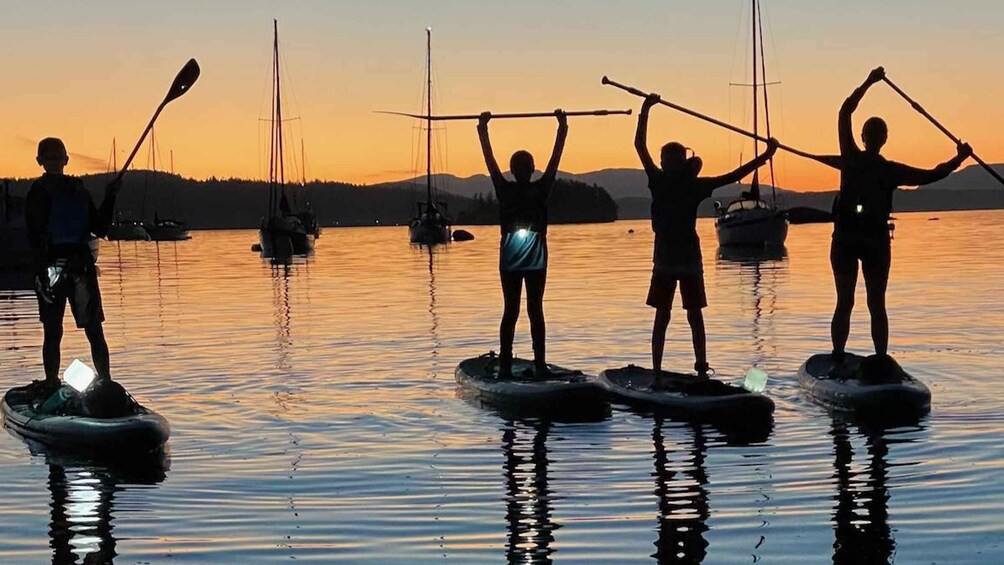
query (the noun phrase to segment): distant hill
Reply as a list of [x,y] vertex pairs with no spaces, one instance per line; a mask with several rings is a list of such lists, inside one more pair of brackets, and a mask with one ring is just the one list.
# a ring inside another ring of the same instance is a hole
[[[132,171],[128,174],[116,205],[119,217],[152,221],[155,211],[163,218],[182,219],[193,229],[242,229],[258,227],[267,207],[267,183],[240,179],[211,179],[200,181],[160,172]],[[322,226],[406,225],[415,213],[416,198],[424,200],[424,185],[419,191],[407,185],[368,187],[335,182],[310,182],[304,187],[288,187],[288,193],[295,209],[309,205],[316,211]],[[565,182],[561,190],[568,195],[553,199],[550,205],[550,215],[555,222],[575,222],[614,221],[617,217],[616,204],[602,187],[590,186],[568,189],[569,183]],[[497,209],[487,215],[483,201],[442,191],[437,199],[459,223],[465,217],[476,223],[497,223]],[[110,174],[82,175],[85,185],[95,196],[95,201],[99,203]],[[16,198],[26,195],[32,181],[27,178],[11,183],[11,193]]]
[[[900,190],[894,197],[895,211],[926,211],[1004,208],[1004,188],[978,166],[973,165],[958,171],[942,181],[917,190]],[[616,168],[576,174],[560,172],[558,177],[604,187],[618,205],[620,219],[648,218],[650,199],[645,172],[641,169]],[[485,175],[475,175],[468,177],[438,174],[433,179],[443,192],[460,196],[470,196],[492,192],[491,180]],[[804,192],[778,189],[778,203],[785,208],[808,208],[825,211],[830,211],[836,191]],[[748,189],[748,185],[736,184],[716,191],[715,199],[726,201],[738,198],[741,192]],[[698,212],[705,217],[714,214],[713,199],[702,204]],[[379,187],[409,187],[413,181],[406,180],[375,185]],[[763,185],[763,192],[769,201],[771,187]],[[991,165],[1004,176],[1004,164]],[[424,178],[417,180],[424,184]]]

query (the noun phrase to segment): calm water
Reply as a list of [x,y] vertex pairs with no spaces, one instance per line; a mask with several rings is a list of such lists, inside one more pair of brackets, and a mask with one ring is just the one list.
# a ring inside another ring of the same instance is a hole
[[[452,372],[457,362],[495,347],[501,300],[497,279],[497,227],[475,228],[476,241],[429,252],[407,246],[404,228],[327,230],[314,261],[274,268],[249,252],[253,232],[198,233],[184,244],[104,243],[100,265],[114,372],[141,401],[165,414],[173,423],[169,460],[121,469],[34,454],[17,438],[0,433],[0,479],[7,493],[0,508],[0,563],[84,562],[147,563],[389,563],[695,563],[991,563],[1004,561],[1004,411],[1001,400],[1004,383],[1004,212],[903,215],[897,226],[891,287],[892,354],[933,389],[933,413],[916,425],[882,430],[835,420],[800,395],[793,374],[807,355],[826,350],[833,295],[827,260],[829,226],[792,226],[787,256],[762,262],[716,258],[712,224],[701,220],[710,307],[706,313],[712,364],[726,376],[753,365],[768,369],[777,410],[774,428],[763,441],[736,442],[713,428],[666,421],[616,408],[602,421],[571,423],[508,419],[458,398]],[[645,306],[652,238],[645,221],[553,228],[547,303],[550,360],[591,371],[633,362],[647,364],[651,310]],[[40,331],[33,296],[6,292],[0,301],[0,384],[5,388],[39,375]],[[681,311],[671,325],[667,364],[684,370],[693,364]],[[83,333],[73,331],[64,341],[64,366],[74,357],[89,358]],[[868,350],[866,314],[856,313],[850,349]],[[526,317],[521,319],[516,352],[530,355]]]

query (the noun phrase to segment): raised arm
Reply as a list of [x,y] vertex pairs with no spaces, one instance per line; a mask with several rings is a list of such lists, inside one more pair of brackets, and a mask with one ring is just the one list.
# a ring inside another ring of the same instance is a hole
[[491,112],[483,112],[479,118],[477,129],[483,153],[490,177],[493,182],[496,186],[506,181],[500,169],[496,160],[491,146],[488,129],[488,123],[491,118]]
[[121,181],[116,177],[105,186],[105,194],[100,208],[95,209],[93,199],[90,200],[90,224],[90,230],[96,237],[105,237],[113,220],[116,199],[121,186]]
[[841,170],[843,161],[842,157],[838,155],[816,155],[805,153],[803,156],[821,163],[836,169]]
[[841,154],[845,154],[860,151],[854,138],[852,122],[852,116],[870,86],[882,80],[885,76],[884,67],[876,67],[869,75],[862,85],[855,89],[840,108],[838,119],[838,135]]
[[554,182],[556,177],[568,132],[567,117],[563,110],[555,110],[555,115],[558,122],[558,127],[555,142],[550,159],[542,177],[543,183],[548,185]]
[[635,148],[638,155],[646,172],[650,175],[659,172],[649,152],[647,145],[647,129],[650,109],[661,100],[660,96],[656,94],[650,94],[644,101],[639,113],[638,122],[635,139]]
[[966,159],[972,155],[972,148],[967,144],[960,144],[957,148],[957,155],[932,169],[921,169],[897,163],[893,164],[897,186],[919,186],[933,183],[945,178],[959,167]]
[[722,176],[704,178],[702,183],[708,190],[712,191],[718,188],[738,182],[753,172],[773,157],[778,148],[779,142],[772,137],[768,142],[766,151],[754,159],[742,165],[733,171]]

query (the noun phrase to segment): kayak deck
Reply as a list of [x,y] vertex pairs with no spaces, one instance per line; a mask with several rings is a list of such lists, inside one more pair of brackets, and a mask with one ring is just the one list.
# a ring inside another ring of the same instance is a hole
[[686,418],[717,420],[732,420],[756,416],[768,416],[774,412],[774,403],[769,397],[714,379],[700,379],[696,376],[664,371],[658,383],[654,370],[630,365],[619,369],[607,369],[599,374],[600,381],[615,399],[625,404],[645,406]]
[[925,384],[900,369],[875,382],[862,379],[859,374],[859,368],[866,358],[847,352],[844,364],[838,370],[830,354],[817,354],[812,356],[800,367],[797,378],[799,383],[812,400],[826,407],[837,411],[874,414],[885,413],[894,414],[910,413],[923,414],[930,410],[931,392]]
[[44,414],[34,410],[26,387],[14,387],[3,396],[2,408],[4,425],[19,436],[53,448],[69,451],[84,451],[98,453],[135,453],[156,450],[165,444],[170,434],[170,425],[162,415],[139,405],[135,414],[117,418],[98,419],[88,417]]

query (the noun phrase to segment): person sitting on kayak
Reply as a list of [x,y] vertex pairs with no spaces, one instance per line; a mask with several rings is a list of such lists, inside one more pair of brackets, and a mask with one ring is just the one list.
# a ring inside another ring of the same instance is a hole
[[844,362],[860,262],[865,282],[868,308],[871,316],[871,333],[877,357],[887,363],[891,362],[887,355],[889,330],[885,298],[891,263],[891,252],[889,222],[894,191],[901,186],[917,186],[932,183],[945,178],[959,167],[973,153],[969,144],[959,144],[955,157],[929,170],[912,167],[885,159],[879,152],[889,138],[886,122],[878,117],[869,118],[863,125],[861,136],[865,150],[857,146],[852,131],[852,116],[870,86],[885,79],[884,68],[878,67],[871,72],[863,84],[848,97],[839,111],[838,128],[840,156],[815,156],[818,161],[840,170],[840,189],[834,204],[834,229],[831,242],[830,261],[836,287],[837,299],[831,325],[832,353],[834,362],[839,365]]
[[510,378],[513,358],[512,348],[516,324],[519,314],[522,288],[525,282],[527,297],[527,306],[533,346],[535,372],[539,378],[548,374],[545,358],[545,324],[543,306],[548,257],[546,237],[548,224],[547,199],[555,180],[568,131],[567,118],[563,111],[556,109],[555,114],[559,125],[552,154],[546,169],[538,180],[530,181],[535,168],[533,156],[527,151],[515,151],[510,160],[510,170],[516,181],[507,181],[499,168],[490,143],[488,128],[491,112],[482,113],[477,127],[486,163],[499,204],[501,238],[499,270],[504,300],[504,310],[500,326],[499,376],[503,378]]
[[687,159],[685,146],[677,142],[666,143],[661,149],[661,168],[656,166],[647,148],[647,128],[650,109],[660,101],[660,96],[653,94],[645,98],[639,115],[635,146],[648,178],[648,186],[652,194],[651,219],[655,238],[653,258],[653,273],[646,303],[656,309],[652,334],[652,363],[657,378],[662,375],[662,359],[675,291],[678,285],[691,330],[696,361],[694,367],[699,376],[706,377],[709,370],[706,352],[706,338],[702,309],[707,307],[700,240],[696,230],[697,211],[700,203],[711,196],[715,189],[738,182],[768,161],[777,150],[778,142],[773,138],[769,140],[766,152],[728,174],[714,177],[698,177],[703,162],[697,156]]
[[60,352],[65,308],[68,300],[77,326],[85,330],[99,379],[110,379],[109,352],[102,328],[104,318],[94,258],[89,246],[92,235],[100,237],[106,234],[111,223],[120,183],[113,181],[107,185],[101,208],[96,208],[91,195],[84,187],[80,179],[62,173],[69,160],[64,143],[58,138],[45,138],[38,145],[37,163],[46,171],[32,185],[27,195],[25,212],[29,242],[37,272],[35,283],[40,318],[44,331],[43,345],[44,387],[48,391],[59,387]]

